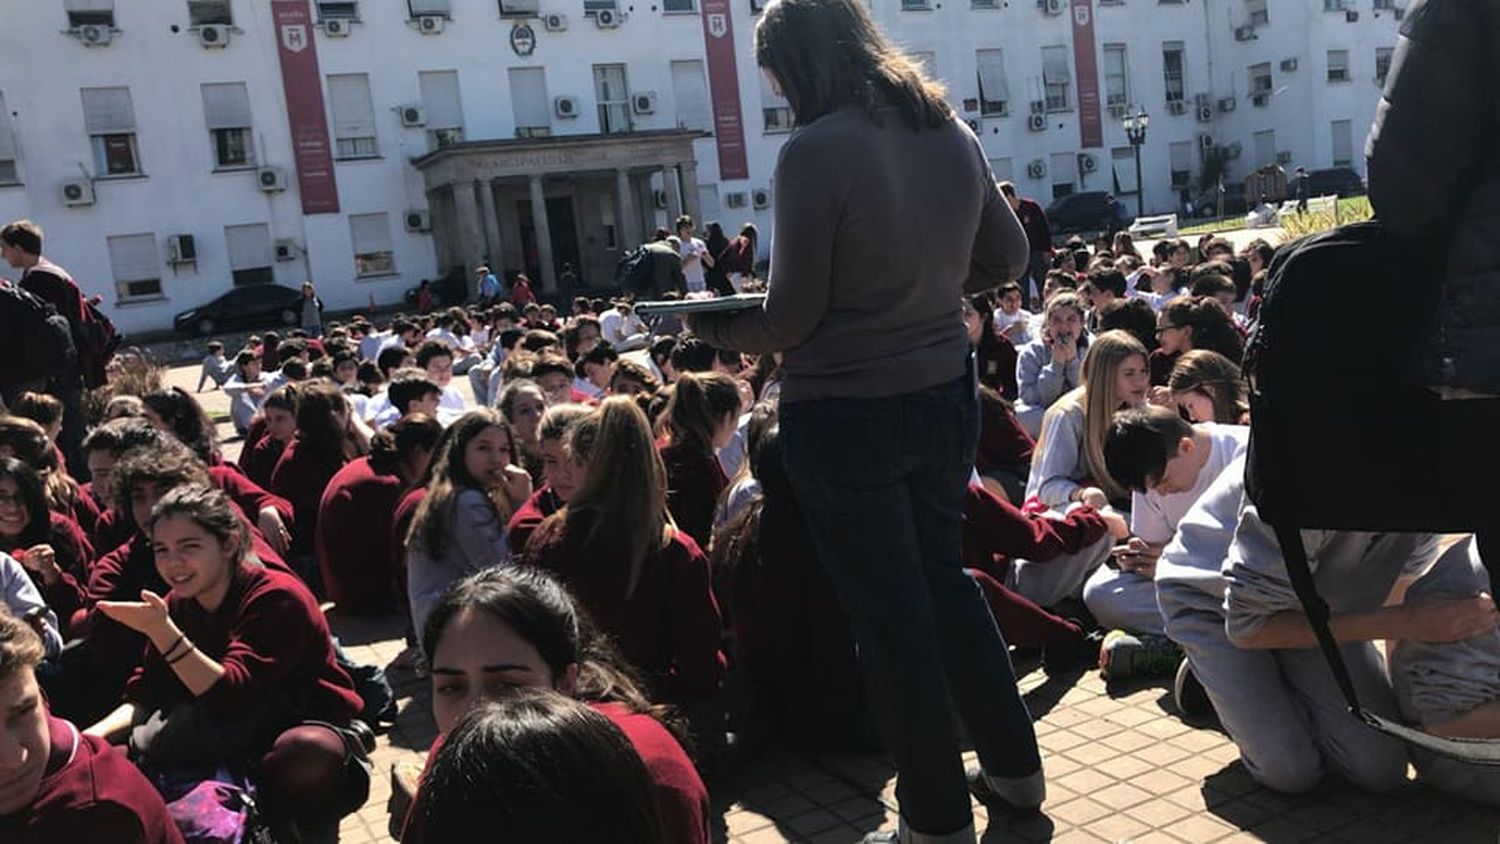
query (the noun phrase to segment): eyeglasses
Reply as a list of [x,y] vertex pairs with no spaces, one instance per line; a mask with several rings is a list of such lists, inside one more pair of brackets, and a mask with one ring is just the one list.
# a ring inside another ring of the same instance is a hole
[[1171,330],[1180,330],[1184,326],[1172,325],[1168,325],[1166,326],[1161,326],[1156,328],[1154,332],[1155,336],[1160,336],[1165,332]]

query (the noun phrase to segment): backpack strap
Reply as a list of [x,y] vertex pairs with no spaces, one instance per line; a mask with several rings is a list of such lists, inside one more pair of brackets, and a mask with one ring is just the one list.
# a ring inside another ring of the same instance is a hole
[[1273,525],[1291,582],[1317,639],[1319,647],[1349,707],[1350,714],[1377,731],[1433,753],[1465,762],[1485,766],[1500,766],[1500,740],[1443,738],[1390,720],[1363,709],[1360,704],[1351,678],[1329,624],[1330,609],[1317,591],[1299,529],[1282,524]]

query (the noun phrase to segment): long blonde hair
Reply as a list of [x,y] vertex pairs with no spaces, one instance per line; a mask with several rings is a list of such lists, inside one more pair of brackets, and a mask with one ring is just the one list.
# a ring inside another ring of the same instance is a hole
[[[1084,415],[1084,431],[1081,445],[1089,475],[1111,501],[1128,500],[1131,492],[1116,481],[1108,471],[1104,455],[1104,443],[1114,415],[1123,402],[1116,389],[1118,370],[1131,357],[1140,356],[1144,364],[1148,352],[1138,339],[1123,330],[1114,330],[1099,334],[1089,346],[1082,368],[1082,385],[1057,400],[1046,412],[1048,418],[1081,407]],[[1045,432],[1051,427],[1044,421],[1042,428],[1044,433],[1035,450],[1039,453],[1045,448]]]
[[588,462],[588,469],[581,485],[561,515],[565,531],[580,526],[579,518],[588,518],[584,542],[594,547],[601,537],[619,537],[624,547],[630,567],[626,597],[632,596],[639,582],[647,557],[665,547],[671,535],[672,522],[666,504],[667,483],[664,463],[656,450],[647,416],[629,396],[613,396],[602,401],[596,414],[577,422],[568,433],[568,447]]

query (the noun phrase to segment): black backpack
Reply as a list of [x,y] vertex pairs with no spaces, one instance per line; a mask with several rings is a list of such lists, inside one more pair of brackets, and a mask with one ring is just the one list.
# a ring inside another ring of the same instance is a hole
[[0,385],[8,386],[45,379],[72,366],[77,361],[77,352],[70,326],[66,318],[58,314],[53,305],[8,281],[0,281],[0,337],[4,338],[5,352],[0,358]]
[[1327,621],[1329,610],[1317,592],[1301,538],[1301,529],[1397,532],[1478,533],[1481,552],[1496,587],[1500,587],[1500,535],[1495,496],[1489,492],[1500,475],[1500,399],[1444,401],[1425,386],[1415,361],[1440,301],[1445,244],[1396,239],[1376,220],[1312,235],[1281,247],[1271,263],[1258,324],[1246,348],[1244,370],[1250,393],[1251,432],[1246,465],[1246,492],[1261,518],[1275,530],[1292,583],[1353,714],[1377,729],[1438,753],[1482,764],[1500,764],[1500,744],[1442,739],[1385,720],[1361,709]]
[[615,279],[617,286],[625,293],[640,294],[649,290],[652,283],[654,271],[654,257],[651,250],[643,245],[624,255],[617,263]]

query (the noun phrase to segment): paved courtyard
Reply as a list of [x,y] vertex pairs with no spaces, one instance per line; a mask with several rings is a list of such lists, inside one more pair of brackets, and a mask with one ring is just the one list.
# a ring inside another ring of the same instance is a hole
[[[1500,839],[1500,811],[1447,798],[1413,784],[1393,795],[1373,795],[1330,781],[1310,795],[1289,799],[1253,785],[1233,745],[1212,723],[1185,723],[1176,713],[1166,683],[1140,683],[1108,690],[1094,671],[1049,678],[1032,659],[1017,664],[1021,687],[1035,720],[1048,780],[1048,799],[1040,816],[989,815],[976,804],[976,823],[985,841],[1170,842],[1266,841],[1281,844],[1306,841],[1377,842],[1495,842]],[[811,753],[773,747],[713,789],[716,840],[749,844],[785,841],[852,842],[869,831],[895,825],[892,769],[879,757]],[[398,760],[420,762],[434,736],[427,683],[404,671],[389,672],[400,699],[400,716],[395,727],[379,737],[370,799],[362,810],[344,820],[341,839],[348,844],[389,841],[387,805],[391,790],[390,768]],[[333,613],[333,628],[356,661],[386,666],[402,649],[397,618],[354,620]],[[197,366],[171,369],[168,383],[194,389]],[[228,411],[222,392],[198,395],[211,414]],[[227,456],[238,454],[239,442],[227,441]],[[226,439],[234,435],[226,424],[219,427]]]

